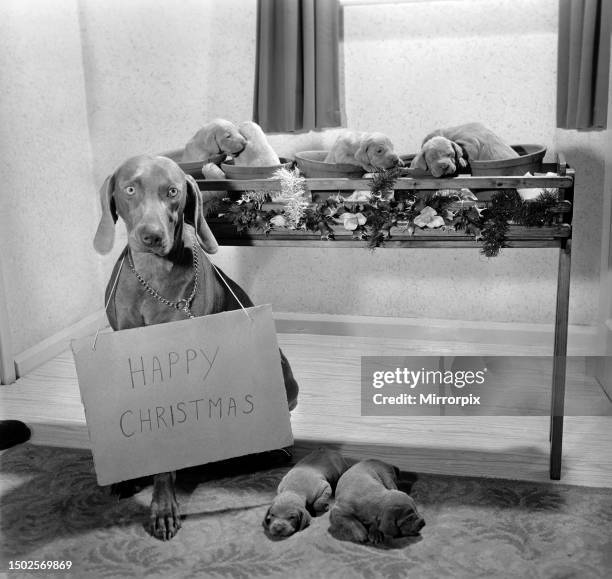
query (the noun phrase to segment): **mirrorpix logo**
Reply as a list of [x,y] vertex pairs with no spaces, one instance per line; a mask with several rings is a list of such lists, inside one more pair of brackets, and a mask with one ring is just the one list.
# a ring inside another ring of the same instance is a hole
[[[376,370],[372,372],[371,386],[377,391],[372,396],[372,402],[378,407],[391,405],[416,406],[424,407],[444,405],[466,407],[480,406],[481,396],[477,396],[472,393],[467,393],[444,395],[431,391],[434,387],[439,390],[441,386],[449,386],[461,390],[468,386],[479,386],[485,383],[485,378],[488,371],[486,367],[478,370],[436,370],[423,367],[418,370],[397,367],[393,370]],[[399,387],[403,390],[407,388],[409,392],[402,391],[398,393]],[[381,389],[386,388],[386,393]]]

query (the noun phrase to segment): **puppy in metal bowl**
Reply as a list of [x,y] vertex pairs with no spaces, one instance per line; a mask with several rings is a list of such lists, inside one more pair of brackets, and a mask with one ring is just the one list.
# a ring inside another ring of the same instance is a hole
[[428,134],[424,139],[421,150],[412,161],[410,168],[428,171],[436,178],[444,176],[452,176],[462,169],[466,168],[471,161],[484,161],[515,158],[519,155],[496,134],[481,123],[474,122],[443,129],[439,129]]
[[391,168],[403,164],[394,150],[393,144],[387,136],[379,132],[372,132],[344,131],[336,140],[324,161],[328,163],[347,164],[356,165],[368,172]]

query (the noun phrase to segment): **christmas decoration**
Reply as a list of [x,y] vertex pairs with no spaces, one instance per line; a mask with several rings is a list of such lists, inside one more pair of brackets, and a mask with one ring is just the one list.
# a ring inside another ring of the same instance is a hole
[[515,189],[496,190],[492,195],[490,202],[480,202],[469,189],[447,189],[435,191],[393,191],[400,171],[394,169],[371,173],[370,194],[356,202],[338,194],[315,203],[311,202],[306,180],[300,175],[298,169],[289,170],[282,167],[274,175],[280,182],[281,193],[246,192],[236,201],[225,198],[219,212],[234,225],[238,232],[245,232],[251,229],[269,234],[274,230],[293,229],[319,232],[321,239],[334,240],[334,225],[340,225],[352,233],[352,238],[366,240],[369,248],[382,247],[391,236],[391,228],[399,228],[403,234],[413,235],[416,229],[429,230],[442,228],[463,232],[482,242],[481,252],[488,257],[496,256],[506,244],[510,225],[535,226],[551,225],[554,220],[554,209],[559,203],[557,190],[544,190],[534,199],[525,200]]

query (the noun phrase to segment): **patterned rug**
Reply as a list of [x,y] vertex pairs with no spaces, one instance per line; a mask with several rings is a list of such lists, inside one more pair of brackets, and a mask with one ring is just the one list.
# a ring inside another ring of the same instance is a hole
[[612,490],[478,478],[419,475],[411,493],[427,523],[420,538],[398,549],[385,549],[338,541],[328,534],[329,514],[315,519],[307,529],[284,541],[269,541],[260,524],[280,479],[289,467],[270,464],[263,470],[254,470],[255,465],[230,461],[209,475],[193,470],[180,480],[179,500],[185,517],[182,528],[172,542],[161,542],[148,535],[145,528],[151,487],[130,498],[118,500],[96,484],[90,452],[24,444],[0,454],[0,518],[2,529],[0,572],[9,572],[11,561],[72,561],[70,575],[77,577],[138,577],[251,578],[266,577],[301,578],[471,578],[475,577],[568,578],[612,577]]

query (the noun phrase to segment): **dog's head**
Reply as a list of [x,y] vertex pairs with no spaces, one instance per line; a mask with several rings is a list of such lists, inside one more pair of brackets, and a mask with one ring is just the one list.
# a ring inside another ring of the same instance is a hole
[[205,148],[211,151],[216,150],[217,153],[224,153],[230,155],[237,155],[246,147],[247,140],[233,123],[224,119],[214,119],[205,127],[206,133],[203,138],[207,140]]
[[265,134],[261,128],[258,124],[251,121],[244,121],[238,126],[238,130],[240,134],[244,137],[247,142],[252,142],[256,146],[264,144],[267,144],[267,140]]
[[281,539],[286,538],[301,530],[305,529],[310,523],[311,517],[304,505],[301,499],[292,493],[284,492],[276,496],[272,504],[267,511],[262,523],[265,531],[268,536],[273,539]]
[[378,524],[378,528],[385,536],[396,538],[412,536],[416,536],[425,525],[425,521],[419,514],[413,499],[408,495],[400,491],[394,491],[388,495],[389,497],[383,506]]
[[102,215],[94,240],[94,247],[98,253],[107,254],[114,245],[115,224],[119,216],[124,220],[128,234],[128,243],[133,251],[154,253],[160,256],[168,255],[183,230],[183,222],[193,226],[200,243],[207,253],[216,253],[218,245],[204,218],[202,193],[193,177],[186,175],[176,163],[167,157],[142,156],[129,158],[105,181],[100,191]]
[[241,153],[234,155],[237,163],[248,166],[260,166],[277,165],[281,162],[278,156],[270,145],[264,132],[258,124],[251,121],[245,121],[238,126],[238,130],[246,140],[245,147]]
[[442,136],[434,136],[426,141],[423,145],[421,150],[412,161],[411,166],[412,169],[421,169],[429,172],[436,178],[448,175],[453,175],[458,171],[459,167],[467,167],[467,162],[463,155],[463,150],[458,144]]
[[388,137],[381,133],[374,132],[364,135],[355,154],[355,158],[366,171],[371,171],[391,168],[401,164],[399,157],[394,152],[393,144]]

